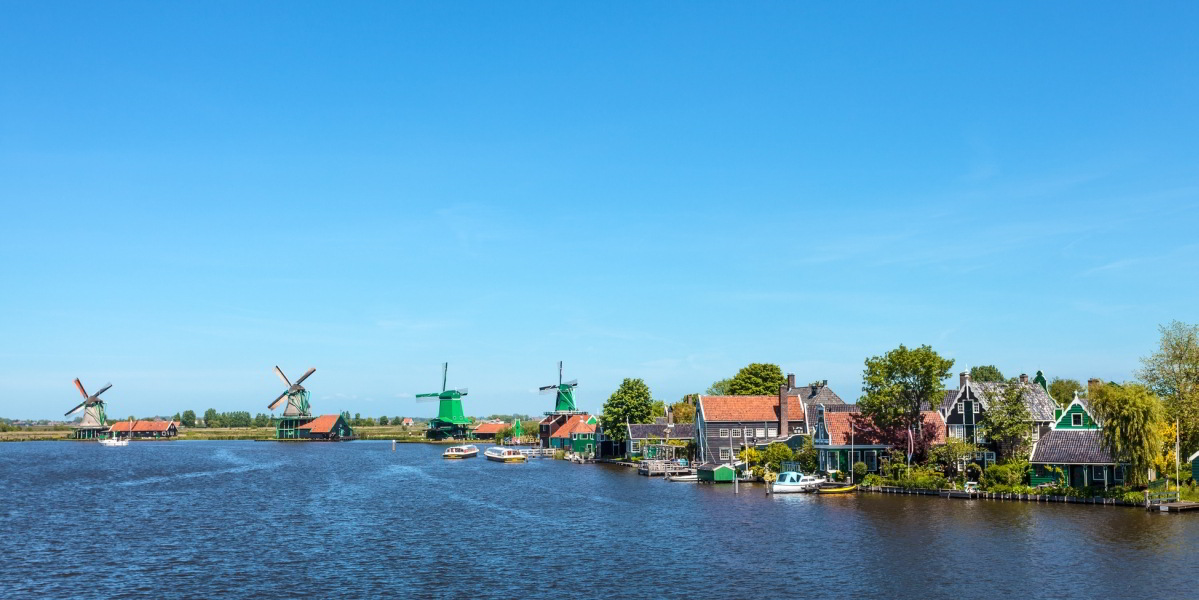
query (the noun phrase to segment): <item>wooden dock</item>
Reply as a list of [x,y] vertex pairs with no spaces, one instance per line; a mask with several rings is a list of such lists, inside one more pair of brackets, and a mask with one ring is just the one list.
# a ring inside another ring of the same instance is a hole
[[1148,511],[1166,512],[1179,513],[1194,510],[1199,510],[1199,502],[1187,501],[1180,500],[1179,491],[1151,492],[1145,491],[1145,506]]
[[690,467],[677,464],[673,462],[661,460],[647,460],[641,462],[638,468],[638,474],[651,477],[655,476],[686,475],[695,473]]

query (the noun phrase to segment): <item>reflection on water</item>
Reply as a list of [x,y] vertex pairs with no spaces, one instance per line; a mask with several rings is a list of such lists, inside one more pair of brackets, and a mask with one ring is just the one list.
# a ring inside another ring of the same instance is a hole
[[1,526],[9,539],[0,549],[6,596],[62,597],[81,593],[103,597],[155,593],[165,577],[175,592],[196,597],[396,596],[464,596],[773,597],[1120,597],[1151,591],[1163,597],[1192,597],[1195,555],[1199,547],[1199,515],[1164,515],[1126,508],[948,500],[914,496],[767,496],[761,486],[727,487],[649,480],[623,468],[539,460],[523,465],[496,464],[484,460],[442,461],[439,447],[371,442],[320,444],[176,441],[105,448],[89,443],[0,444]]

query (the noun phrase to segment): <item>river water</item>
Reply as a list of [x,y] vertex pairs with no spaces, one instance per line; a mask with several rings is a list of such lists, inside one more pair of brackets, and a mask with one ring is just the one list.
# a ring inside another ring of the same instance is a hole
[[94,443],[0,443],[2,597],[130,597],[166,594],[202,598],[380,597],[765,598],[1115,598],[1132,597],[1193,598],[1199,595],[1199,514],[1163,515],[1130,508],[949,500],[864,494],[837,497],[802,495],[768,497],[761,486],[713,486],[649,480],[623,468],[539,459],[520,466],[483,460],[442,461],[439,446],[368,441],[338,443],[172,442],[106,448]]

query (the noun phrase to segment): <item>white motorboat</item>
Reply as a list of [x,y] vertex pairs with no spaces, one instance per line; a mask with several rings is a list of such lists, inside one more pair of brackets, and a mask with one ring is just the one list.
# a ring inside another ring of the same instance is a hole
[[488,447],[484,452],[485,458],[492,461],[510,463],[517,463],[527,461],[527,456],[519,450],[514,448],[508,448],[497,446]]
[[106,446],[127,446],[130,440],[126,439],[122,439],[114,437],[108,438],[102,438],[98,440],[101,445]]
[[669,475],[664,478],[668,481],[683,482],[698,482],[698,474],[679,474],[677,475]]
[[461,445],[459,446],[452,446],[448,448],[443,452],[442,457],[446,459],[459,459],[472,458],[478,456],[478,448],[473,445]]
[[788,471],[779,474],[778,478],[771,485],[771,492],[776,494],[785,493],[791,493],[810,492],[815,490],[821,484],[827,481],[823,478],[811,475],[805,475],[799,472]]

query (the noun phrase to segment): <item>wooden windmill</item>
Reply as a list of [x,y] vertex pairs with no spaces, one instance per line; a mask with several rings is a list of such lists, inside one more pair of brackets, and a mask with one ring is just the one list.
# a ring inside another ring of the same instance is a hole
[[443,363],[443,382],[441,391],[415,395],[419,402],[431,402],[435,400],[439,403],[438,416],[430,420],[426,436],[433,439],[458,438],[469,437],[469,428],[470,420],[464,415],[461,398],[469,393],[467,388],[455,389],[447,389],[448,363]]
[[80,423],[76,425],[72,437],[76,439],[91,439],[102,437],[104,430],[108,427],[105,410],[105,402],[98,397],[112,386],[109,382],[94,394],[88,395],[79,379],[75,378],[74,383],[78,391],[84,398],[82,402],[63,415],[69,416],[83,409],[83,416]]
[[280,418],[276,421],[276,439],[289,439],[297,437],[297,429],[312,420],[309,401],[310,393],[300,384],[315,372],[315,368],[310,368],[293,384],[284,374],[279,367],[275,365],[274,372],[286,386],[285,390],[273,401],[267,406],[272,412],[286,399],[287,403]]
[[558,384],[539,387],[539,393],[544,395],[552,393],[556,394],[555,408],[553,412],[545,414],[574,414],[578,412],[573,396],[573,389],[579,386],[577,380],[571,380],[563,383],[563,362],[559,361],[558,365],[559,369],[559,380]]

